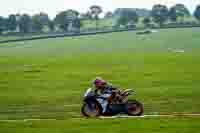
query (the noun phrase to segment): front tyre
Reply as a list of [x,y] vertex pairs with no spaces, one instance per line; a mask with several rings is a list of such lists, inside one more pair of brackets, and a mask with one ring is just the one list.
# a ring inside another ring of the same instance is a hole
[[143,115],[144,110],[143,107],[142,103],[139,102],[135,100],[129,100],[126,105],[127,114],[131,116],[139,116]]
[[101,115],[101,110],[98,104],[93,102],[91,103],[86,103],[88,102],[84,103],[81,109],[81,113],[86,117],[91,117],[92,118],[97,117]]

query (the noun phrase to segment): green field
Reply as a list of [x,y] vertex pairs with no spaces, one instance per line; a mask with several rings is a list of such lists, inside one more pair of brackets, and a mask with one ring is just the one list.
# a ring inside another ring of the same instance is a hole
[[108,132],[112,132],[112,128],[116,128],[118,133],[124,131],[131,132],[135,131],[155,133],[180,132],[185,133],[198,132],[199,126],[200,118],[184,118],[180,117],[168,118],[147,118],[122,120],[96,120],[80,119],[80,108],[82,96],[85,90],[91,86],[91,81],[97,76],[101,76],[118,87],[133,88],[137,91],[134,97],[144,103],[145,110],[145,114],[199,113],[200,113],[200,88],[199,90],[200,82],[200,28],[193,28],[189,29],[180,29],[160,30],[159,32],[148,35],[136,35],[135,32],[124,32],[101,35],[67,38],[52,39],[0,44],[0,119],[52,118],[61,119],[65,119],[58,121],[45,121],[15,122],[11,123],[7,122],[0,122],[0,132],[51,132],[94,132],[99,132],[104,131],[104,127]]

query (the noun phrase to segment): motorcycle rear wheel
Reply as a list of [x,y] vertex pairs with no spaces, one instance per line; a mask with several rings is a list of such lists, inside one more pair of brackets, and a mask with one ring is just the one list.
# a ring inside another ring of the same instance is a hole
[[142,103],[139,102],[135,100],[129,100],[127,103],[126,108],[127,106],[127,114],[131,116],[139,116],[143,115],[144,110],[143,107]]

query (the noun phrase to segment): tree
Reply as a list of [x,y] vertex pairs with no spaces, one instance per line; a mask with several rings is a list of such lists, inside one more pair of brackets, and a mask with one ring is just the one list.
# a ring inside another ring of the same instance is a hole
[[47,14],[44,13],[40,13],[35,15],[32,17],[33,30],[37,32],[41,32],[45,25],[48,26],[50,20]]
[[123,9],[119,15],[119,18],[117,20],[117,24],[118,26],[121,25],[125,26],[132,25],[138,22],[138,17],[137,13],[133,10],[125,9]]
[[2,32],[6,30],[6,19],[0,16],[0,34],[2,34]]
[[56,16],[54,20],[55,24],[58,25],[58,26],[61,30],[66,31],[68,30],[68,24],[66,16],[66,13],[67,15],[66,11],[63,11],[58,14]]
[[80,14],[80,18],[81,20],[85,20],[92,19],[92,16],[90,12],[88,11],[85,13]]
[[55,25],[54,21],[49,20],[48,26],[51,31],[54,31],[55,29]]
[[170,20],[175,22],[180,19],[181,23],[183,21],[185,17],[190,16],[190,13],[186,6],[182,4],[178,4],[174,5],[174,6],[170,8],[169,12],[169,16]]
[[80,29],[82,25],[81,20],[78,18],[77,18],[73,20],[72,27],[76,28],[75,29],[75,33],[76,32],[80,33]]
[[96,28],[97,30],[98,24],[99,16],[103,11],[101,7],[97,5],[94,5],[90,7],[91,14],[93,19],[95,19],[96,23]]
[[171,21],[176,22],[178,17],[176,11],[175,7],[171,7],[169,11],[169,18]]
[[41,32],[43,28],[43,25],[41,21],[40,16],[41,15],[37,14],[33,16],[32,19],[32,27],[35,32]]
[[159,26],[162,26],[164,23],[168,18],[168,8],[164,5],[163,5],[157,4],[159,5],[154,5],[152,9],[151,14],[152,17],[154,22],[159,24]]
[[195,10],[194,12],[194,16],[200,23],[200,5],[198,5]]
[[119,16],[123,10],[132,10],[136,12],[139,17],[149,17],[151,12],[150,10],[141,8],[118,8],[113,12],[113,16]]
[[10,14],[7,20],[7,26],[8,30],[12,31],[16,30],[17,26],[17,20],[15,15],[11,14],[11,16]]
[[149,17],[145,17],[142,21],[145,26],[148,27],[151,22],[151,19]]
[[22,14],[24,15],[20,16],[19,23],[19,28],[21,33],[27,33],[31,31],[31,28],[32,24],[31,26],[32,22],[31,17],[27,14]]
[[60,13],[56,15],[55,20],[54,19],[55,24],[57,24],[60,28],[61,29],[64,31],[68,31],[70,27],[70,25],[73,26],[73,23],[75,19],[80,19],[78,18],[79,14],[77,11],[73,10],[68,10],[66,11],[60,12]]
[[113,15],[114,14],[110,11],[108,11],[107,13],[106,11],[104,18],[111,18]]

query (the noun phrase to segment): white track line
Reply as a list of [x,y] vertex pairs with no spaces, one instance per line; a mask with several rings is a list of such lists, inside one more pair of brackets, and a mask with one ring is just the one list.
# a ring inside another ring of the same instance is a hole
[[[135,116],[128,116],[124,115],[114,116],[108,117],[102,116],[98,118],[103,119],[109,119],[124,118],[142,118],[155,117],[159,118],[160,117],[176,117],[180,116],[178,117],[182,116],[184,117],[189,116],[193,117],[196,116],[200,117],[200,114],[171,114],[167,115],[151,115]],[[47,120],[53,121],[51,120],[55,121],[60,119],[20,119],[22,120],[18,119],[19,120],[15,119],[16,120],[12,119],[14,120],[9,119],[11,120],[7,119],[3,119],[5,120],[0,120],[0,122],[21,122],[36,121],[49,121]],[[83,117],[78,116],[76,116],[78,117],[74,119],[79,119]]]
[[118,115],[120,116],[110,116],[112,117],[101,116],[100,118],[104,119],[108,119],[121,118],[137,118],[152,117],[171,117],[186,116],[196,116],[200,117],[200,114],[170,114],[166,115],[149,115],[135,116],[134,116],[120,115],[122,116]]
[[174,115],[144,115],[140,116],[107,116],[109,117],[104,116],[98,117],[104,119],[108,119],[121,118],[138,118],[151,117],[170,117]]
[[19,120],[15,119],[17,120],[0,120],[0,122],[25,122],[32,121],[36,121],[49,120],[54,120],[54,121],[58,119],[20,119],[22,120],[18,119]]

